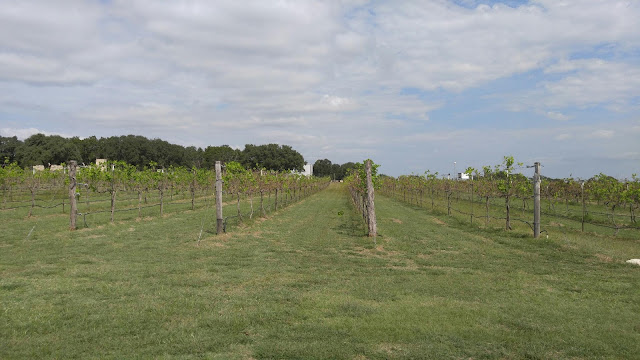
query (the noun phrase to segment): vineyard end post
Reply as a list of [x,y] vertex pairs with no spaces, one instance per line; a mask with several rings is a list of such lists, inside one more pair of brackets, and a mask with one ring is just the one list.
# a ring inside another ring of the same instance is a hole
[[215,188],[216,192],[216,206],[217,228],[217,234],[221,234],[224,230],[223,223],[222,195],[222,181],[221,162],[217,160],[215,164],[216,178]]
[[367,204],[369,236],[376,237],[377,235],[377,224],[375,211],[374,200],[374,188],[372,180],[372,164],[371,160],[367,160],[365,169],[366,173],[367,193]]
[[70,209],[70,230],[76,230],[76,220],[77,206],[75,192],[76,194],[76,188],[77,182],[76,175],[77,161],[71,160],[69,163],[69,176],[70,182],[69,187]]
[[541,202],[540,193],[540,187],[541,183],[540,172],[540,163],[535,161],[534,165],[535,169],[534,180],[534,238],[538,238],[540,235],[540,200]]
[[584,232],[585,216],[586,210],[584,192],[584,185],[585,185],[584,181],[582,182],[581,183],[581,197],[582,207],[582,211],[581,228],[582,232]]

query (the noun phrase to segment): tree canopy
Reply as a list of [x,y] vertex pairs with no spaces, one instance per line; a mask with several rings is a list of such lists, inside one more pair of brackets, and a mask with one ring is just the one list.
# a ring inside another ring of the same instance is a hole
[[325,159],[315,161],[313,168],[313,172],[314,176],[321,177],[328,176],[335,180],[342,180],[349,174],[349,170],[355,168],[355,163],[351,162],[348,162],[341,165],[339,164],[332,164],[331,160]]
[[240,162],[246,169],[263,168],[280,171],[291,170],[302,170],[305,162],[303,156],[290,146],[273,144],[263,145],[247,144],[244,150],[234,149],[227,145],[209,146],[204,149],[192,146],[186,147],[170,143],[160,139],[150,139],[137,135],[128,135],[99,138],[93,136],[82,139],[77,137],[69,138],[53,135],[36,134],[22,141],[15,137],[0,137],[0,164],[6,159],[10,162],[17,162],[20,167],[39,165],[61,164],[73,160],[87,164],[95,162],[96,158],[103,158],[115,161],[123,161],[141,169],[152,161],[160,167],[178,166],[204,168],[213,168],[216,160],[225,163],[233,161]]
[[247,144],[242,154],[242,165],[246,168],[265,168],[269,170],[281,171],[294,170],[302,171],[305,163],[303,156],[292,148],[291,146],[274,144],[262,145],[257,145]]

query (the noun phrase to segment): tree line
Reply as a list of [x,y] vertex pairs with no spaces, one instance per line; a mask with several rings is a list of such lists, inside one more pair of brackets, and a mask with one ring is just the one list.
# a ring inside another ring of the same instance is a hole
[[290,146],[274,144],[259,145],[247,144],[243,150],[234,149],[227,145],[217,146],[210,146],[203,148],[192,146],[185,147],[159,139],[148,139],[144,136],[128,135],[97,138],[93,136],[82,139],[78,137],[66,138],[56,135],[35,134],[22,141],[15,137],[0,137],[0,163],[16,163],[22,168],[40,165],[48,167],[52,164],[59,164],[74,160],[81,164],[89,165],[99,158],[125,162],[141,170],[152,162],[163,168],[173,167],[201,168],[212,169],[217,161],[227,162],[236,161],[248,169],[264,169],[276,171],[302,170],[305,163],[303,156]]
[[356,164],[352,162],[348,162],[343,164],[333,164],[330,160],[326,159],[322,159],[315,162],[313,166],[313,175],[319,177],[329,177],[333,180],[343,180],[350,174],[350,170],[356,169]]

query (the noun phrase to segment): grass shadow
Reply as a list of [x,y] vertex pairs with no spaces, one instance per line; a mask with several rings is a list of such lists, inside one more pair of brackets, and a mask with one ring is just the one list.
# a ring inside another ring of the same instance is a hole
[[346,210],[342,210],[338,211],[338,215],[340,221],[339,225],[330,228],[337,233],[349,237],[356,237],[358,238],[367,236],[365,222],[361,215],[354,208],[354,207],[347,196],[344,203]]

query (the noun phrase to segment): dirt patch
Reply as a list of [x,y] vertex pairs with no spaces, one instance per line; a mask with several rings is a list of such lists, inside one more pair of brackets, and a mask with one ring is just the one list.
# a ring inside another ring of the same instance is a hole
[[610,263],[614,262],[613,258],[607,255],[601,254],[595,254],[596,257],[601,261],[606,263]]
[[86,239],[94,239],[106,237],[106,235],[99,235],[96,234],[92,235],[86,236]]
[[194,246],[202,248],[220,248],[228,246],[226,244],[232,237],[232,235],[228,233],[224,233],[226,234],[211,236],[204,238],[199,242],[190,243]]
[[560,227],[564,227],[565,225],[561,223],[554,222],[550,222],[549,225],[549,226]]
[[445,222],[439,219],[434,217],[433,219],[432,217],[433,222],[439,225],[448,225]]
[[565,251],[571,251],[578,250],[578,246],[577,246],[573,244],[562,244],[560,248]]
[[378,345],[378,350],[385,353],[389,355],[393,355],[396,354],[401,353],[405,350],[402,347],[397,344],[394,344],[385,343]]
[[407,259],[401,264],[392,264],[389,268],[397,270],[410,270],[415,271],[419,269],[418,265],[412,260],[411,259]]
[[393,218],[391,220],[395,223],[400,224],[404,223],[399,219]]
[[401,254],[396,251],[389,251],[385,250],[383,245],[379,244],[373,249],[363,248],[361,247],[354,249],[356,253],[365,256],[369,257],[384,258],[388,258],[394,256],[398,256]]
[[39,215],[39,217],[46,218],[66,217],[69,217],[69,215],[67,214],[50,214],[46,215]]
[[104,225],[98,225],[100,226],[90,227],[84,227],[76,229],[76,231],[81,232],[89,232],[95,230],[103,229],[106,226]]

